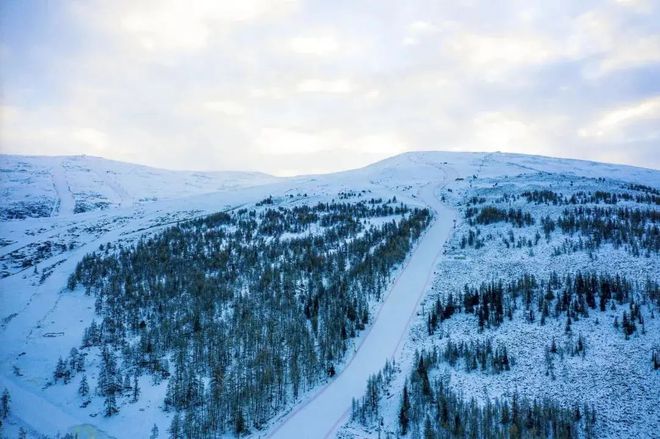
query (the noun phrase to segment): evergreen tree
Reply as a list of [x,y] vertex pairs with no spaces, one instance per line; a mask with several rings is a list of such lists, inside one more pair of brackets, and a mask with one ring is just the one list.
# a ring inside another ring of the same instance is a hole
[[238,409],[234,417],[234,432],[238,438],[239,437],[243,434],[247,432],[246,424],[244,416],[242,410]]
[[6,387],[3,391],[2,395],[0,398],[0,421],[7,418],[8,415],[10,411],[10,404],[11,398],[7,388]]
[[121,379],[121,375],[118,371],[114,354],[108,349],[105,346],[101,354],[101,362],[99,365],[99,370],[97,386],[98,393],[102,396],[114,395],[120,391],[122,386]]
[[86,375],[83,375],[83,376],[80,383],[78,391],[79,395],[84,399],[87,400],[89,395],[89,386],[88,384]]
[[151,430],[150,438],[148,439],[158,439],[159,435],[159,430],[157,425],[155,424],[154,424]]
[[182,427],[179,412],[176,412],[171,422],[169,429],[169,439],[182,439]]
[[65,377],[67,374],[67,368],[66,364],[62,358],[63,357],[59,357],[55,370],[53,374],[54,381],[57,382],[61,379],[65,379]]
[[105,397],[104,404],[104,416],[110,417],[119,412],[119,411],[114,393],[110,393]]
[[403,394],[402,399],[401,406],[399,412],[399,425],[402,437],[407,434],[410,420],[410,403],[407,384],[404,384]]
[[140,391],[138,380],[138,376],[137,371],[134,375],[132,391],[132,402],[137,402],[139,398],[141,392]]
[[423,438],[426,439],[436,439],[436,435],[430,420],[428,414],[425,418],[424,425]]

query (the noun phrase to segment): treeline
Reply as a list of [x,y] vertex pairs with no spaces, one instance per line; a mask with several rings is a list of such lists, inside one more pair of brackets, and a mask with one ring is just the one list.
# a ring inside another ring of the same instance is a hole
[[457,366],[459,360],[463,360],[464,371],[470,372],[479,370],[486,373],[492,373],[497,374],[505,371],[509,371],[515,360],[508,353],[505,345],[498,345],[494,347],[490,338],[484,341],[477,340],[468,342],[465,341],[455,342],[448,338],[444,349],[440,352],[433,352],[434,356],[443,360],[453,367]]
[[2,433],[3,424],[9,415],[10,411],[10,406],[11,398],[7,388],[5,388],[0,399],[0,433]]
[[447,379],[435,379],[429,396],[425,395],[423,385],[411,379],[410,386],[404,386],[399,413],[399,427],[401,435],[405,436],[410,433],[412,437],[422,437],[430,439],[443,438],[462,438],[469,437],[482,439],[517,438],[548,438],[563,439],[584,437],[589,438],[594,437],[594,428],[596,420],[595,410],[588,406],[567,408],[550,399],[531,399],[520,397],[516,392],[510,397],[487,399],[485,403],[477,402],[474,398],[467,400],[461,394],[450,387]]
[[565,209],[555,222],[564,234],[571,234],[579,233],[583,238],[585,248],[596,249],[605,243],[611,243],[616,249],[623,246],[635,256],[639,256],[641,249],[651,253],[658,253],[660,249],[660,212],[656,209],[609,208],[595,207],[576,207],[572,209]]
[[603,204],[615,205],[621,202],[634,202],[644,204],[651,204],[660,205],[660,196],[656,193],[651,193],[633,194],[625,192],[619,193],[604,191],[585,192],[583,191],[575,192],[569,196],[556,192],[548,190],[536,190],[532,191],[525,191],[521,195],[529,203],[539,204],[566,205]]
[[532,225],[534,224],[534,219],[530,213],[524,212],[520,209],[515,209],[511,208],[507,210],[498,208],[493,206],[487,206],[480,208],[476,208],[470,207],[466,209],[465,216],[471,226],[479,224],[482,225],[487,225],[499,222],[506,222],[518,227],[522,227]]
[[[571,407],[566,407],[553,400],[524,398],[515,393],[508,397],[480,400],[465,397],[462,393],[451,388],[447,378],[434,372],[443,355],[435,349],[431,352],[424,351],[417,353],[414,365],[401,391],[396,434],[405,437],[421,437],[425,439],[458,438],[472,437],[481,439],[498,438],[593,438],[596,415],[593,407],[577,404]],[[363,416],[364,411],[377,412],[372,401],[374,396],[382,399],[389,386],[384,384],[380,390],[369,389],[364,398],[353,403],[352,420],[365,426],[372,427],[378,422],[378,416]]]
[[427,331],[431,335],[436,331],[440,323],[458,312],[477,315],[477,326],[481,331],[486,327],[498,327],[506,318],[513,319],[516,310],[520,310],[525,319],[531,323],[538,321],[542,326],[548,317],[557,318],[563,316],[567,318],[568,328],[573,320],[589,316],[589,311],[598,309],[602,311],[613,305],[629,304],[630,311],[624,313],[626,325],[622,325],[625,336],[629,336],[636,330],[635,321],[643,326],[643,318],[639,302],[650,302],[656,306],[660,306],[660,287],[656,281],[649,279],[643,284],[633,282],[622,275],[598,274],[594,272],[579,272],[561,277],[553,272],[546,279],[540,280],[532,274],[526,274],[506,283],[500,280],[483,283],[477,287],[465,285],[462,292],[437,298],[427,315]]
[[[501,240],[507,248],[531,248],[537,245],[542,234],[549,243],[552,233],[559,229],[565,235],[577,235],[577,239],[567,238],[561,243],[552,247],[552,255],[557,256],[586,250],[591,255],[604,244],[610,244],[617,248],[621,248],[635,256],[657,254],[660,250],[660,213],[657,209],[649,207],[613,207],[621,201],[626,201],[656,205],[660,204],[660,196],[650,192],[636,193],[616,193],[604,191],[584,192],[577,192],[569,196],[549,190],[536,190],[515,194],[503,194],[496,202],[511,203],[522,197],[529,203],[559,205],[575,205],[564,209],[557,217],[546,214],[540,218],[540,229],[533,238],[521,237],[518,241],[514,241],[513,230]],[[532,225],[536,222],[533,215],[518,208],[503,209],[492,205],[478,206],[486,202],[485,197],[475,197],[468,199],[465,217],[469,226],[488,225],[505,222],[519,228]],[[461,249],[468,247],[479,249],[485,246],[485,242],[493,237],[488,233],[483,233],[478,227],[467,231],[459,240]],[[609,206],[596,206],[601,203]]]
[[[101,347],[102,360],[99,375],[109,378],[97,384],[97,393],[105,397],[106,415],[111,416],[120,408],[117,397],[131,398],[138,376],[149,373],[155,381],[168,380],[164,408],[175,412],[172,428],[181,437],[215,437],[218,433],[232,431],[238,435],[264,426],[270,418],[293,399],[325,377],[334,375],[334,366],[346,352],[348,340],[358,334],[370,320],[369,301],[379,299],[394,267],[401,263],[430,220],[430,211],[397,206],[377,205],[362,202],[321,204],[311,207],[267,209],[260,212],[244,209],[231,214],[220,213],[171,227],[126,249],[109,245],[83,259],[69,279],[70,289],[80,285],[96,297],[96,311],[102,322],[93,322],[84,334],[82,348]],[[313,225],[316,232],[281,240],[281,233],[305,231]],[[379,226],[368,226],[367,218],[396,215]]]

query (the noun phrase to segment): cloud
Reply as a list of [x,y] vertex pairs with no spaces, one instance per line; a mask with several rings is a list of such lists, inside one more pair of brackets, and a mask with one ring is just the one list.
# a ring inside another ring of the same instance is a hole
[[318,36],[296,37],[292,38],[289,43],[289,46],[291,50],[297,53],[307,55],[317,55],[322,56],[338,52],[340,48],[340,44],[336,37],[329,35],[322,36]]
[[[660,63],[660,36],[657,32],[649,33],[643,32],[637,22],[641,17],[650,16],[651,20],[654,14],[635,12],[627,15],[625,10],[617,9],[599,9],[585,12],[575,19],[572,31],[568,40],[570,44],[568,48],[569,55],[579,59],[590,58],[589,62],[585,63],[585,73],[587,77],[596,79],[615,72]],[[642,4],[634,2],[640,8]]]
[[349,80],[345,79],[326,80],[313,78],[303,80],[299,83],[297,88],[299,92],[306,93],[319,93],[342,94],[350,93],[354,90],[354,86]]
[[148,51],[199,51],[209,46],[212,38],[223,35],[247,24],[291,13],[297,7],[296,0],[243,0],[239,2],[210,0],[198,0],[192,3],[188,3],[175,0],[143,0],[141,1],[89,2],[72,6],[74,11],[91,26],[96,26],[108,32],[126,39],[127,43]]
[[407,35],[403,40],[403,45],[417,45],[423,38],[434,34],[438,32],[439,30],[437,26],[427,21],[422,20],[418,20],[411,23],[408,27],[408,31]]
[[564,55],[561,50],[554,41],[534,34],[522,35],[502,34],[494,35],[467,33],[461,33],[449,40],[446,44],[449,50],[458,60],[467,63],[472,69],[486,70],[488,76],[492,77],[503,72],[507,72],[531,65],[539,65],[557,60]]
[[228,100],[213,100],[211,101],[207,101],[202,104],[203,108],[211,112],[216,113],[220,113],[229,116],[243,116],[247,111],[245,107],[240,103]]
[[529,125],[514,116],[509,115],[498,112],[489,112],[477,114],[473,121],[473,125],[478,145],[488,148],[492,147],[500,149],[506,149],[520,145],[529,145],[529,139],[531,136],[531,131]]
[[647,165],[657,146],[648,139],[657,139],[660,48],[658,5],[647,1],[569,2],[557,7],[541,3],[498,2],[438,3],[382,1],[377,10],[361,4],[268,0],[183,2],[166,0],[72,2],[39,15],[44,21],[23,29],[18,18],[40,4],[27,0],[2,19],[2,106],[0,110],[0,147],[3,152],[42,153],[87,153],[171,168],[204,169],[250,169],[289,174],[358,166],[402,151],[424,149],[506,150],[597,159],[626,158],[626,151],[635,150],[628,160]]
[[260,131],[256,138],[256,144],[263,153],[275,155],[310,154],[332,148],[332,144],[322,133],[307,133],[300,130],[281,128],[265,128]]
[[579,130],[578,135],[584,138],[594,138],[608,142],[619,141],[627,141],[655,139],[660,139],[660,95],[627,105],[608,110],[599,115],[597,119],[585,127]]

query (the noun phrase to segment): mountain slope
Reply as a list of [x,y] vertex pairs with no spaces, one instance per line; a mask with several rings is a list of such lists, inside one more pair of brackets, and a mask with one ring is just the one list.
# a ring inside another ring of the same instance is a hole
[[[535,434],[525,428],[527,421],[545,430],[547,418],[537,417],[532,410],[513,420],[500,408],[517,398],[518,408],[535,399],[539,407],[545,400],[557,405],[545,407],[558,414],[553,423],[567,422],[578,434],[594,437],[653,437],[660,427],[657,416],[660,356],[660,338],[658,274],[660,270],[658,220],[658,171],[532,157],[495,154],[484,158],[480,171],[469,178],[463,190],[442,193],[446,201],[459,207],[460,217],[453,236],[444,247],[445,257],[435,268],[437,278],[410,332],[395,373],[387,370],[369,380],[371,384],[340,433],[340,437],[372,438],[402,434],[403,388],[410,402],[405,416],[408,435],[493,437]],[[490,412],[474,410],[471,400],[480,408],[490,407]],[[500,416],[508,421],[491,423]],[[506,166],[523,172],[505,171]],[[590,423],[593,409],[596,424]]]
[[1,219],[19,219],[30,217],[69,216],[73,214],[116,207],[127,207],[163,199],[180,198],[193,195],[276,182],[276,178],[265,174],[244,172],[199,172],[163,170],[88,156],[73,156],[51,157],[0,155],[0,185],[4,201],[0,215]]
[[[155,385],[147,372],[137,376],[142,395],[135,404],[123,396],[119,398],[119,414],[103,418],[103,396],[93,396],[91,404],[83,408],[77,390],[82,375],[77,374],[69,385],[51,382],[58,357],[67,358],[72,347],[80,347],[81,337],[93,318],[101,322],[94,299],[82,289],[66,290],[67,280],[83,257],[111,243],[114,248],[130,249],[142,238],[156,238],[167,228],[223,210],[232,215],[245,208],[259,215],[271,209],[285,211],[336,202],[353,206],[374,199],[385,203],[392,198],[411,207],[426,207],[427,201],[418,192],[444,185],[436,194],[443,204],[460,212],[448,244],[436,243],[437,251],[444,254],[430,272],[434,287],[426,292],[410,331],[399,335],[404,339],[402,354],[395,357],[398,371],[383,388],[377,407],[384,425],[354,420],[339,433],[349,437],[378,437],[378,428],[397,435],[401,389],[416,367],[416,350],[445,349],[449,339],[469,342],[491,339],[506,345],[516,362],[508,373],[475,373],[439,360],[429,371],[430,381],[447,376],[467,396],[505,398],[513,393],[544,395],[569,405],[578,399],[596,400],[598,436],[617,437],[626,425],[643,437],[656,429],[654,408],[660,401],[649,389],[658,388],[658,374],[649,365],[654,346],[660,345],[658,319],[652,317],[653,303],[643,289],[634,289],[644,303],[645,334],[640,328],[627,339],[611,321],[630,308],[630,297],[604,312],[589,309],[589,317],[572,316],[573,343],[581,335],[587,339],[584,360],[581,355],[554,359],[555,381],[546,376],[545,346],[555,337],[565,347],[566,310],[539,326],[540,312],[535,308],[535,323],[525,323],[525,306],[521,302],[512,313],[513,320],[479,331],[477,314],[460,312],[438,325],[433,334],[428,334],[428,320],[438,298],[445,306],[449,292],[458,298],[466,285],[472,289],[492,280],[511,281],[528,272],[536,275],[540,284],[554,271],[562,277],[577,270],[624,275],[629,279],[658,281],[658,252],[648,238],[657,224],[657,192],[660,185],[659,171],[614,165],[511,154],[424,152],[403,154],[360,169],[333,174],[276,179],[250,174],[203,176],[197,173],[176,173],[89,158],[36,158],[26,165],[23,158],[3,157],[4,176],[13,182],[7,193],[12,204],[28,193],[29,210],[40,214],[0,222],[0,387],[7,386],[16,404],[8,420],[10,433],[22,426],[32,432],[49,434],[101,430],[114,437],[147,437],[155,422],[163,437],[174,416],[162,410],[168,380]],[[579,208],[640,209],[651,213],[643,220],[644,227],[620,242],[601,238],[598,244],[578,229],[560,228],[558,220]],[[288,406],[259,430],[249,418],[244,421],[256,437],[278,427],[282,415],[315,395],[327,381],[329,388],[340,379],[321,377],[315,384],[287,396]],[[365,337],[358,332],[346,338],[346,353],[333,364],[345,379],[350,379],[354,350]],[[93,393],[101,358],[98,347],[82,349]],[[503,219],[485,225],[475,222],[482,208],[489,206],[506,211]],[[560,203],[528,201],[522,193],[548,190],[562,196]],[[533,224],[514,225],[507,212],[511,208],[532,215]],[[383,366],[381,357],[370,363],[366,357],[356,361],[374,371]],[[541,220],[547,216],[556,222],[547,239]],[[625,401],[615,392],[606,392],[600,381],[630,395]],[[376,315],[383,302],[369,301],[369,316]],[[424,429],[424,418],[414,418],[410,428]],[[93,207],[82,215],[71,213],[84,204]],[[386,222],[372,217],[366,223],[378,228]],[[298,232],[288,232],[277,239],[302,238]],[[353,396],[361,394],[367,382],[353,386]],[[364,332],[379,330],[371,318]],[[38,407],[41,416],[31,416],[32,407]],[[307,231],[313,235],[324,229],[311,227]],[[616,204],[606,193],[617,193]],[[421,414],[429,407],[414,405]],[[579,204],[569,202],[574,194]]]

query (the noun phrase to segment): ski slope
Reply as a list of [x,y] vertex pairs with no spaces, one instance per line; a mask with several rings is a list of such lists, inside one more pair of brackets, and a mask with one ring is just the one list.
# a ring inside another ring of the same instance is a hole
[[0,193],[4,202],[0,207],[0,219],[5,220],[59,216],[68,217],[85,212],[144,205],[159,200],[170,200],[231,189],[236,189],[277,182],[279,178],[256,172],[237,172],[231,171],[209,172],[175,171],[158,169],[89,156],[67,156],[57,157],[0,155]]
[[420,191],[419,198],[434,211],[434,220],[420,241],[385,298],[371,326],[351,359],[337,377],[318,391],[315,395],[295,409],[278,425],[267,436],[274,439],[300,437],[302,431],[305,437],[310,439],[331,437],[348,415],[353,398],[358,398],[363,394],[368,377],[381,369],[387,359],[397,358],[403,339],[419,305],[433,278],[433,269],[442,252],[443,244],[449,236],[456,214],[454,210],[442,204],[435,195],[436,185],[427,185]]

